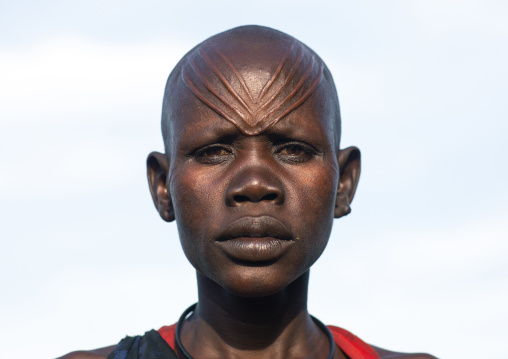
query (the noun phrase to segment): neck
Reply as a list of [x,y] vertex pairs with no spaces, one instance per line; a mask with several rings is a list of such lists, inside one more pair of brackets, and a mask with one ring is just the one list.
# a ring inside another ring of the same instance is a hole
[[268,296],[251,298],[234,295],[228,292],[208,278],[198,274],[198,285],[199,301],[197,311],[198,315],[212,327],[222,334],[228,336],[230,329],[234,329],[235,334],[240,328],[248,337],[263,338],[268,341],[272,338],[277,336],[292,322],[299,319],[307,319],[307,296],[309,273],[308,271],[280,292]]
[[309,352],[308,358],[326,358],[329,350],[329,342],[324,333],[314,324],[307,311],[307,295],[309,275],[308,271],[282,290],[269,296],[252,298],[242,297],[232,294],[217,284],[201,274],[197,273],[199,301],[195,311],[182,327],[181,338],[185,347],[194,358],[226,358],[230,357],[255,358],[289,358],[298,353],[300,358],[304,358],[301,353]]

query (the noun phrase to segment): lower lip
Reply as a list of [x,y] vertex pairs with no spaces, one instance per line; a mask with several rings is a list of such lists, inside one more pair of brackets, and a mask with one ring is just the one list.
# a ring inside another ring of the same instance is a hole
[[246,237],[241,237],[223,241],[218,241],[216,242],[227,255],[232,258],[244,262],[264,262],[276,260],[292,245],[293,241],[285,240],[269,237],[254,238]]

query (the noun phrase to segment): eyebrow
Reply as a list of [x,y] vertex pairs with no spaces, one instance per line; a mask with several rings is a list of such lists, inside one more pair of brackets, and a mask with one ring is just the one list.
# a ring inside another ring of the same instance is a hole
[[[180,134],[179,139],[180,144],[184,143],[184,152],[189,151],[190,149],[215,142],[230,142],[242,134],[242,133],[237,126],[227,121],[223,120],[224,121],[214,122],[213,126],[204,126],[199,129],[193,128],[188,130],[189,133]],[[191,137],[186,135],[191,134]]]

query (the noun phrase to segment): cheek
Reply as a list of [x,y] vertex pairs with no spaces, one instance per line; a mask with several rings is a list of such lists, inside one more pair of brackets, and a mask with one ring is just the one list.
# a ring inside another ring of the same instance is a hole
[[306,250],[305,259],[303,259],[309,267],[317,260],[324,250],[328,241],[333,223],[333,214],[334,210],[337,184],[336,176],[333,170],[333,166],[328,166],[299,171],[299,186],[291,186],[299,191],[294,191],[290,194],[293,204],[292,213],[295,219],[295,226],[297,226],[300,237]]
[[170,191],[177,219],[183,224],[187,224],[188,221],[200,223],[198,221],[204,219],[204,214],[210,212],[212,206],[217,200],[219,193],[219,188],[208,171],[204,170],[195,170],[194,166],[190,165],[181,165],[178,169],[173,170],[170,187]]
[[[297,211],[296,215],[301,218],[308,218],[309,215],[315,219],[319,218],[322,220],[333,218],[333,210],[335,203],[337,180],[332,166],[318,166],[299,170],[297,175],[298,181],[293,180],[287,187],[289,189],[292,202],[296,204],[295,209]],[[291,190],[293,188],[296,190]]]
[[211,195],[206,189],[211,187],[204,176],[200,176],[199,173],[190,173],[189,169],[182,165],[179,169],[174,171],[171,179],[170,190],[172,200],[174,208],[177,225],[181,242],[185,253],[193,263],[192,258],[204,250],[203,242],[196,239],[206,237],[206,226],[204,226],[209,210],[209,205],[207,202]]
[[216,233],[218,224],[217,215],[221,213],[219,207],[223,202],[223,189],[220,182],[215,174],[207,167],[196,170],[195,166],[183,164],[173,171],[170,186],[170,191],[175,213],[180,240],[185,254],[191,263],[198,271],[203,272],[211,265],[207,261],[207,243],[210,242],[211,237],[210,233]]

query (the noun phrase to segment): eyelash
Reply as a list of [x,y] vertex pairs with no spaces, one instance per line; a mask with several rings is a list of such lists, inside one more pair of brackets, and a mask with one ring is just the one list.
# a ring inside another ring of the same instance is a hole
[[[316,151],[309,146],[301,143],[284,143],[284,144],[277,146],[274,153],[278,158],[284,162],[291,163],[301,163],[305,162],[309,160],[316,155]],[[283,150],[287,150],[290,149],[295,150],[302,153],[302,155],[288,154],[284,155],[282,154]]]
[[[306,144],[298,143],[290,143],[292,142],[276,145],[273,151],[273,155],[283,162],[296,164],[305,162],[309,160],[317,154],[315,150]],[[200,163],[213,165],[222,163],[230,160],[233,155],[234,157],[234,147],[222,144],[216,144],[199,149],[191,155]],[[282,154],[284,150],[292,150],[297,152],[301,152],[301,154]],[[219,154],[211,154],[215,151]]]
[[[192,156],[199,162],[205,164],[219,164],[228,160],[233,156],[233,150],[230,146],[220,145],[211,145],[200,149],[195,152]],[[212,155],[206,156],[206,152],[210,153],[213,151],[224,151],[228,153],[224,155]]]

